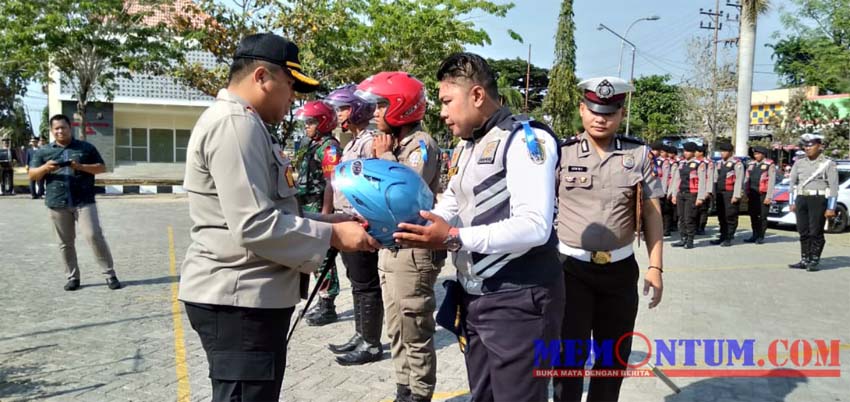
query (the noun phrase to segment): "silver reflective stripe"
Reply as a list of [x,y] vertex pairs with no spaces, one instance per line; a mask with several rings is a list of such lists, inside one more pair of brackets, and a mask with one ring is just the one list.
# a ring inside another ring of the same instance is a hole
[[[505,178],[502,178],[488,188],[478,194],[475,195],[476,200],[484,200],[496,194],[505,190],[507,186]],[[477,201],[476,204],[477,205],[481,203]]]
[[[525,252],[521,253],[514,253],[510,254],[505,258],[489,267],[486,267],[483,271],[479,272],[479,268],[475,267],[475,271],[478,273],[477,276],[483,278],[487,278],[493,275],[510,262],[515,259],[522,256],[527,253]],[[505,254],[501,254],[501,256]]]
[[480,205],[476,206],[474,214],[477,216],[489,210],[495,206],[509,199],[510,198],[510,194],[506,189]]

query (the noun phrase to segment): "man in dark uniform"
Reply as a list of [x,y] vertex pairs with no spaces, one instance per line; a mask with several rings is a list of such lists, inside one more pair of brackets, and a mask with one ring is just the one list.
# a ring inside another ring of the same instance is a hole
[[[623,104],[627,95],[634,87],[617,77],[601,77],[583,81],[579,85],[584,94],[580,112],[585,132],[562,144],[559,180],[557,229],[560,253],[566,257],[564,262],[566,305],[561,335],[563,342],[576,342],[576,350],[565,351],[562,368],[582,369],[589,354],[589,348],[577,345],[588,345],[592,337],[595,343],[611,343],[610,353],[623,358],[609,366],[598,355],[593,369],[624,369],[631,350],[631,338],[621,338],[633,331],[639,302],[637,285],[640,269],[632,251],[636,233],[645,232],[650,265],[645,273],[643,292],[647,295],[650,287],[654,289],[649,308],[657,307],[662,295],[662,222],[659,198],[664,196],[660,182],[653,172],[653,163],[648,147],[636,139],[615,134],[624,116]],[[617,401],[623,377],[604,378],[594,377],[590,381],[587,401]],[[583,377],[554,379],[554,401],[580,401],[582,395]]]
[[[33,137],[30,142],[30,147],[26,149],[24,161],[23,163],[26,167],[27,172],[29,172],[29,167],[30,161],[32,161],[40,148],[39,143],[39,138]],[[30,186],[29,184],[31,199],[39,199],[44,193],[44,179],[40,180],[30,180]]]
[[[670,166],[667,146],[660,141],[656,141],[651,146],[651,150],[654,161],[654,170],[653,174],[657,177],[665,194],[667,193],[667,188],[668,182],[666,178],[670,173]],[[665,215],[665,211],[670,208],[666,205],[670,202],[665,196],[659,199],[661,207],[663,222],[663,232],[665,237],[670,236],[671,232],[670,228],[672,224],[671,216]]]
[[0,195],[14,195],[14,168],[16,163],[20,162],[17,153],[11,146],[11,141],[7,134],[2,139],[2,146],[0,146]]
[[674,232],[678,232],[678,224],[679,220],[676,207],[672,202],[672,195],[670,191],[672,184],[673,174],[676,169],[678,169],[680,158],[678,154],[679,152],[677,147],[670,145],[665,146],[668,157],[665,165],[666,167],[664,176],[664,188],[666,196],[662,205],[662,212],[665,230],[664,235],[669,236]]
[[823,231],[826,219],[834,218],[838,191],[838,174],[835,162],[823,155],[822,137],[818,135],[807,134],[802,137],[802,143],[807,157],[796,160],[791,170],[789,186],[792,192],[789,198],[790,210],[796,213],[797,228],[800,235],[801,251],[801,261],[795,264],[789,265],[790,268],[803,269],[817,272],[821,254],[825,244],[825,240]]
[[769,153],[768,148],[761,146],[752,147],[754,158],[748,165],[745,182],[748,199],[748,207],[753,232],[752,236],[744,241],[748,243],[763,244],[764,238],[767,227],[767,218],[769,207],[774,195],[775,175],[776,168],[774,162],[766,157]]
[[733,156],[734,146],[730,143],[724,142],[717,145],[723,159],[715,165],[714,183],[717,213],[720,229],[719,239],[710,240],[710,244],[730,247],[738,226],[739,202],[742,192],[742,185],[744,177],[744,168],[741,160]]
[[713,186],[714,180],[714,171],[715,167],[713,161],[705,156],[708,147],[704,144],[703,145],[699,145],[695,153],[695,157],[700,163],[705,165],[703,173],[704,175],[703,179],[705,182],[706,195],[704,201],[697,209],[698,214],[696,235],[704,235],[708,219],[710,207],[714,197],[714,190]]
[[673,247],[683,247],[688,250],[694,247],[693,241],[697,226],[698,212],[697,208],[703,204],[706,194],[705,188],[707,184],[705,180],[705,174],[702,170],[707,166],[695,160],[694,154],[698,147],[694,142],[684,143],[684,160],[680,161],[677,168],[673,170],[673,178],[668,194],[672,194],[672,204],[676,205],[679,219],[680,241],[672,244]]

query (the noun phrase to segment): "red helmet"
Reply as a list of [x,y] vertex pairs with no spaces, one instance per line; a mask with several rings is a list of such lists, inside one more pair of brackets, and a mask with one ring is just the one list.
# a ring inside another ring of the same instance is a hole
[[309,124],[311,120],[317,122],[317,131],[324,134],[329,133],[337,127],[337,116],[335,110],[330,107],[323,102],[318,100],[308,102],[296,111],[295,118],[299,120],[304,121]]
[[391,126],[397,127],[420,121],[424,116],[426,108],[426,101],[424,84],[407,72],[395,71],[397,72],[382,72],[369,77],[358,85],[356,95],[379,104],[384,101],[389,104],[384,116],[385,122]]

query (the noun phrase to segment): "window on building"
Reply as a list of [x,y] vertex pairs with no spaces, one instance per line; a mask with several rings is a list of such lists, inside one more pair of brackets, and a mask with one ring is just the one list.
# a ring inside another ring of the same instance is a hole
[[775,105],[770,105],[769,108],[771,110],[775,110]]
[[153,128],[149,130],[150,140],[150,162],[174,162],[174,129],[157,129]]
[[148,144],[147,129],[141,128],[116,128],[116,157],[117,161],[148,162]]
[[766,110],[763,114],[764,117],[768,117],[769,116],[769,112],[767,111]]
[[176,130],[175,135],[175,162],[186,162],[186,156],[187,148],[191,132],[190,130]]
[[759,112],[760,111],[764,110],[764,106],[762,105],[761,104],[758,108]]
[[754,118],[758,117],[758,112],[752,112],[752,117]]

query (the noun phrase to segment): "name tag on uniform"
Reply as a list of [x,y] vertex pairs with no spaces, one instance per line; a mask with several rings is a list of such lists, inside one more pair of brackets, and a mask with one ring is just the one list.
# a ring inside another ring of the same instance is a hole
[[477,164],[494,164],[495,158],[500,140],[495,140],[487,143],[478,160]]
[[588,170],[589,169],[585,166],[569,166],[568,169],[569,172],[587,172]]

